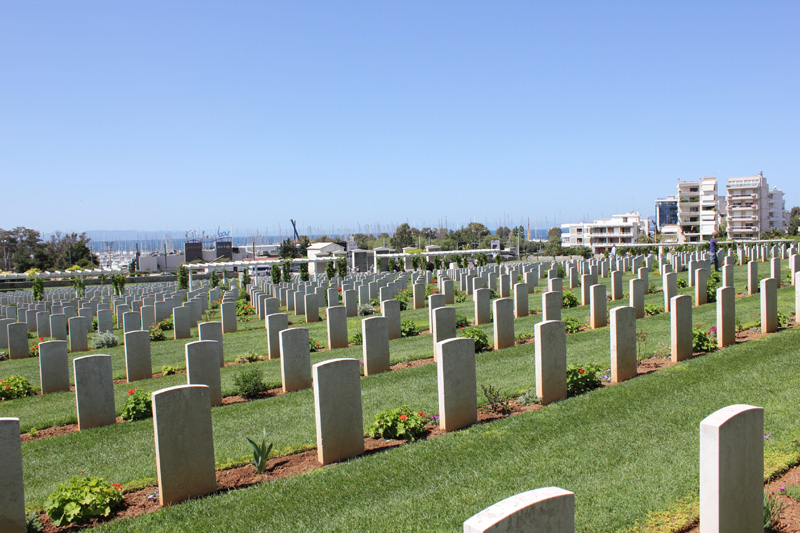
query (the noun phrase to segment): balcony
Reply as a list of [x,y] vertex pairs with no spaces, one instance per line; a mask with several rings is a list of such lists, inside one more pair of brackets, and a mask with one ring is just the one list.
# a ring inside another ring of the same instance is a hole
[[730,215],[728,218],[729,223],[740,222],[756,222],[761,218],[757,215]]
[[754,204],[738,204],[740,205],[734,204],[729,204],[728,209],[731,210],[751,210],[755,209]]
[[747,200],[752,199],[754,200],[759,198],[759,195],[756,193],[746,193],[744,194],[734,194],[728,195],[728,202],[732,201]]

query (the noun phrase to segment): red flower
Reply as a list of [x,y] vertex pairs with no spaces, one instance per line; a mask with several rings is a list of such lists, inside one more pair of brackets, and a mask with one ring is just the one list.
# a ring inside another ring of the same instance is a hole
[[136,390],[132,389],[128,391],[129,396],[130,394],[134,394],[136,392],[134,391]]
[[407,415],[403,414],[404,415],[400,415],[399,418],[401,420],[403,420],[407,418]]
[[584,374],[585,372],[585,370],[581,368],[578,371],[579,373]]
[[41,337],[39,339],[40,342],[44,341],[44,339],[45,338]]
[[121,491],[122,485],[118,483],[113,483],[112,486],[117,489]]
[[425,417],[427,416],[423,413],[417,413],[420,415],[418,416]]
[[10,386],[7,385],[3,388],[7,389],[10,389]]

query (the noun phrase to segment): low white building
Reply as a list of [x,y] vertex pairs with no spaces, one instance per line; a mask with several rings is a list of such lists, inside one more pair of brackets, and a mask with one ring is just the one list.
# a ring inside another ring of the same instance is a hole
[[[345,248],[342,246],[332,242],[320,242],[309,245],[306,252],[309,260],[312,260],[324,258],[329,258],[335,255],[346,255]],[[321,274],[325,272],[326,261],[315,261],[309,263],[309,272],[312,274]]]
[[609,218],[599,219],[592,222],[585,222],[561,225],[562,233],[562,247],[573,247],[586,246],[591,248],[593,253],[602,253],[616,246],[623,246],[627,244],[634,244],[640,236],[649,234],[650,222],[649,217],[643,217],[638,211],[621,214],[616,214]]

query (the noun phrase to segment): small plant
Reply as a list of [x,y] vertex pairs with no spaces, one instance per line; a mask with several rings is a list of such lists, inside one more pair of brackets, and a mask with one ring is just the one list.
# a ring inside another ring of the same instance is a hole
[[30,511],[26,513],[26,529],[27,533],[35,533],[43,531],[44,529],[39,518],[38,512],[34,511]]
[[110,330],[105,332],[101,332],[95,335],[92,339],[92,348],[95,349],[109,348],[117,346],[119,344],[119,340]]
[[741,319],[737,318],[736,321],[736,331],[737,333],[741,333],[745,330],[743,322],[742,323]]
[[789,319],[790,315],[779,310],[777,312],[777,324],[779,328],[786,328],[790,321]]
[[659,314],[663,313],[663,308],[654,304],[644,304],[644,311],[646,316],[655,316]]
[[486,386],[482,385],[481,386],[483,393],[489,404],[489,408],[492,412],[505,415],[509,414],[512,410],[507,396],[499,389],[497,389],[491,385]]
[[795,500],[800,500],[800,485],[794,484],[787,486],[783,487],[779,487],[779,493]]
[[565,317],[563,320],[565,324],[565,332],[569,334],[573,334],[579,332],[584,325],[580,320],[574,317]]
[[463,315],[457,314],[456,317],[456,328],[464,328],[469,326],[469,321],[467,317]]
[[157,323],[159,324],[156,325],[161,328],[164,331],[170,331],[174,329],[174,321],[173,316],[170,316]]
[[247,437],[245,437],[253,451],[253,458],[250,462],[255,468],[258,474],[264,473],[269,456],[273,448],[273,443],[267,444],[267,439],[266,430],[262,430],[262,439],[260,444],[256,444],[254,441]]
[[488,351],[492,349],[485,332],[475,327],[469,327],[462,330],[462,336],[474,339],[475,343],[475,353],[480,353]]
[[281,271],[280,267],[276,264],[273,264],[270,269],[270,274],[272,281],[275,285],[279,284],[281,279]]
[[522,344],[526,343],[527,341],[534,340],[535,336],[533,333],[523,333],[516,335],[515,340],[517,343]]
[[179,370],[183,370],[179,367],[175,367],[168,365],[163,365],[161,371],[162,369],[162,374],[163,376],[167,376],[176,374]]
[[151,326],[149,332],[151,342],[157,342],[166,340],[166,336],[164,332],[160,327],[156,326]]
[[638,330],[636,333],[637,355],[645,352],[644,351],[649,334],[646,330]]
[[363,339],[362,334],[361,332],[357,332],[350,336],[349,340],[350,344],[357,345],[362,345],[363,343]]
[[309,349],[311,353],[317,352],[322,350],[323,346],[315,339],[310,337],[309,340]]
[[405,439],[411,441],[416,440],[425,434],[428,422],[431,421],[425,413],[412,411],[408,406],[404,405],[398,409],[390,409],[382,411],[375,415],[373,424],[369,427],[367,432],[370,437],[387,439]]
[[132,420],[130,421],[140,420],[152,417],[152,402],[150,394],[144,391],[137,391],[130,389],[125,403],[122,409],[121,418],[124,420]]
[[603,369],[597,365],[580,365],[570,364],[567,368],[567,383],[568,393],[573,396],[598,388],[603,385],[598,375]]
[[578,306],[579,304],[578,298],[570,291],[564,291],[562,295],[562,308],[573,308]]
[[68,483],[59,484],[54,492],[49,495],[44,505],[44,509],[55,525],[60,526],[72,523],[82,523],[94,517],[102,516],[106,517],[110,515],[113,509],[120,505],[123,500],[121,485],[117,484],[112,485],[97,477],[72,477]]
[[401,337],[408,337],[419,336],[420,330],[416,323],[410,320],[402,320],[401,323]]
[[11,375],[0,381],[0,401],[9,400],[30,396],[34,394],[32,387],[27,379],[18,375]]
[[766,492],[764,494],[764,531],[775,531],[779,523],[781,514],[784,510],[786,506],[780,499],[773,495]]
[[250,304],[247,300],[243,298],[236,301],[236,305],[237,311],[236,310],[237,317],[244,317],[252,315],[256,313],[255,307]]
[[703,330],[701,325],[698,324],[693,330],[693,352],[698,353],[704,353],[712,351],[716,349],[716,332],[715,327],[707,331]]
[[234,385],[238,394],[245,398],[253,398],[257,397],[269,389],[263,379],[263,374],[261,369],[257,368],[249,368],[241,370],[234,375]]
[[241,354],[236,357],[235,361],[238,363],[249,363],[261,360],[261,357],[254,351],[250,350]]
[[688,286],[688,282],[685,278],[679,277],[676,282],[677,286],[677,288],[685,288]]
[[541,402],[540,398],[536,395],[536,391],[534,389],[530,389],[518,397],[517,402],[524,405],[533,405],[540,404]]
[[454,298],[455,303],[461,303],[466,302],[469,298],[469,297],[466,292],[462,291],[458,289],[455,289]]
[[370,304],[360,304],[357,309],[358,311],[358,316],[367,316],[371,315],[375,313],[375,308]]

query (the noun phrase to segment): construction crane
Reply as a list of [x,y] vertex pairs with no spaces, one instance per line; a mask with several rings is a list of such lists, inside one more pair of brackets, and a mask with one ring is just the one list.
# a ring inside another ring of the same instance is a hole
[[294,235],[294,242],[295,244],[299,243],[299,235],[296,228],[296,222],[294,219],[290,219],[290,221],[293,227]]

